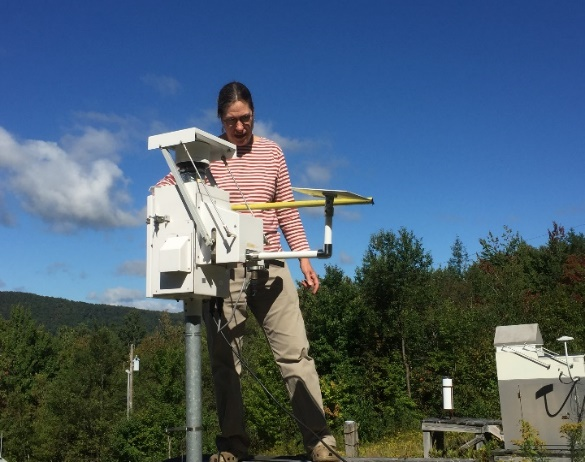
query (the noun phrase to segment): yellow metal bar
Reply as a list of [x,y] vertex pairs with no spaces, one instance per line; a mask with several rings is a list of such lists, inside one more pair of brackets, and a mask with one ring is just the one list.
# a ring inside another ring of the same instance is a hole
[[[248,210],[248,206],[252,210],[259,210],[276,209],[291,208],[314,207],[318,207],[325,206],[325,200],[305,200],[303,201],[275,202],[269,203],[249,203],[248,205],[244,204],[232,204],[231,209],[235,211]],[[335,198],[333,205],[346,205],[369,204],[373,204],[373,198],[369,197],[369,198],[360,199],[348,198]]]

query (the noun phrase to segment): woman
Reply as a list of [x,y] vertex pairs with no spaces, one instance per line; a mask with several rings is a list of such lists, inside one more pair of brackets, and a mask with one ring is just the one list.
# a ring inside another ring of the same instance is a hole
[[[221,434],[217,438],[218,453],[211,457],[211,462],[236,462],[247,455],[250,442],[244,426],[244,414],[240,382],[241,365],[238,357],[242,346],[242,338],[248,307],[263,328],[286,385],[306,449],[314,462],[339,461],[335,454],[335,440],[326,424],[318,375],[313,360],[309,355],[309,346],[296,288],[285,262],[284,265],[270,265],[267,279],[261,280],[241,293],[245,278],[244,267],[237,267],[230,288],[231,296],[222,303],[210,304],[210,309],[204,311]],[[219,92],[217,113],[224,131],[222,137],[237,146],[237,156],[226,162],[213,162],[210,167],[214,178],[220,188],[230,193],[230,202],[239,203],[292,201],[293,197],[288,170],[281,148],[274,142],[254,134],[254,107],[251,94],[246,86],[237,81],[224,86]],[[266,251],[281,251],[279,228],[292,251],[308,250],[309,247],[297,208],[255,211],[254,215],[263,219]],[[308,258],[300,258],[300,268],[305,278],[301,284],[316,294],[319,287],[319,280]]]

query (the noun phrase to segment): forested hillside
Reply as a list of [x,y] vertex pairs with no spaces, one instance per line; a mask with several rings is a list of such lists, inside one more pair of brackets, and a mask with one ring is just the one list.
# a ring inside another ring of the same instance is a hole
[[[61,327],[67,326],[72,327],[83,324],[100,326],[105,325],[121,325],[128,314],[132,312],[141,319],[148,331],[152,331],[158,323],[161,313],[152,311],[140,310],[130,307],[106,305],[102,304],[93,304],[21,292],[0,291],[0,317],[7,319],[13,307],[21,306],[30,310],[33,320],[42,325],[49,331],[54,333]],[[182,320],[183,314],[172,314],[172,319]]]
[[[382,230],[372,235],[366,254],[353,276],[334,266],[327,267],[317,296],[299,290],[312,352],[320,372],[326,415],[341,441],[343,420],[358,421],[361,441],[374,441],[407,428],[420,428],[420,418],[442,415],[441,380],[445,375],[454,378],[455,416],[498,418],[500,413],[493,341],[495,326],[538,322],[547,348],[561,350],[555,339],[565,334],[574,337],[572,352],[585,352],[585,236],[553,223],[546,246],[533,247],[507,227],[500,236],[490,233],[481,242],[482,252],[470,258],[462,242],[456,238],[448,266],[436,269],[421,240],[404,228],[394,231]],[[119,325],[99,323],[49,330],[32,315],[33,307],[18,306],[0,324],[0,429],[4,434],[4,456],[11,461],[81,461],[161,461],[184,452],[183,433],[165,433],[165,429],[184,425],[184,345],[182,325],[163,313],[155,330],[149,332],[131,311]],[[265,340],[254,321],[247,324],[243,388],[253,452],[302,452],[296,425],[266,394],[254,376],[287,408],[286,393]],[[203,356],[204,451],[212,452],[217,428],[207,354]],[[134,408],[128,419],[125,413],[129,343],[135,343],[141,370],[134,375]]]

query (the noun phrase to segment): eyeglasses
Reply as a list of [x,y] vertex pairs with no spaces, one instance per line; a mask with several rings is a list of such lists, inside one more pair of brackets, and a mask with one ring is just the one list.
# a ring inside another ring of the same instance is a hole
[[231,117],[223,119],[223,123],[227,125],[228,127],[232,127],[236,126],[239,121],[243,124],[241,125],[249,124],[253,118],[253,114],[249,113],[239,117]]

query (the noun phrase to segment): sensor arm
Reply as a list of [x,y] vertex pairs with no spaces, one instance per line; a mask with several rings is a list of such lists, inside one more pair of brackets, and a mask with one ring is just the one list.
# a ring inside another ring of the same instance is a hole
[[[373,198],[360,196],[356,194],[343,191],[293,188],[293,190],[314,196],[318,196],[325,197],[325,200],[315,201],[295,201],[275,203],[263,203],[249,204],[257,209],[280,208],[296,208],[306,206],[310,206],[325,205],[325,221],[324,244],[322,250],[316,250],[289,252],[266,252],[248,253],[250,260],[264,260],[294,258],[329,258],[332,254],[332,223],[334,211],[334,204],[343,200],[344,204],[341,205],[356,204],[373,203]],[[236,209],[233,204],[231,209],[242,210],[239,208]],[[310,203],[310,205],[303,204]]]
[[[275,202],[247,203],[249,204],[231,204],[231,209],[235,211],[242,211],[250,209],[255,210],[282,209],[289,208],[321,207],[326,205],[326,200],[303,200],[301,201]],[[372,197],[355,198],[346,198],[334,197],[334,205],[348,205],[369,204],[373,204],[374,202]]]

